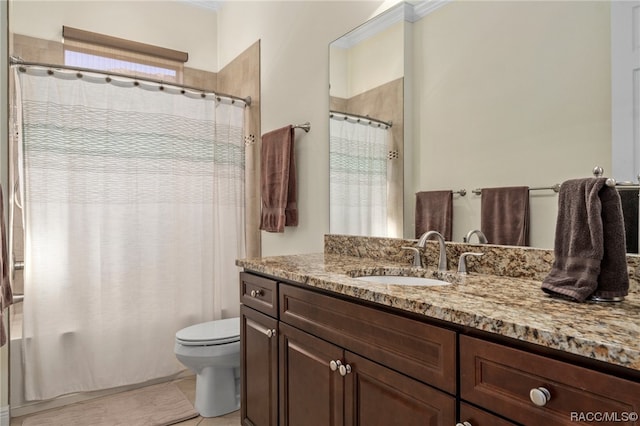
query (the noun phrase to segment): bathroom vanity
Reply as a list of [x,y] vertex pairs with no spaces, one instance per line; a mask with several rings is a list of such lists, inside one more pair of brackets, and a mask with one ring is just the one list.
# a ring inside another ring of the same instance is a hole
[[427,287],[372,283],[355,279],[359,275],[387,274],[434,275],[434,271],[411,268],[409,262],[326,253],[239,260],[241,301],[242,425],[461,425],[465,426],[611,424],[640,425],[640,296],[634,287],[625,301],[617,304],[581,304],[548,297],[540,289],[540,280],[479,274],[439,276],[454,283],[447,286]]

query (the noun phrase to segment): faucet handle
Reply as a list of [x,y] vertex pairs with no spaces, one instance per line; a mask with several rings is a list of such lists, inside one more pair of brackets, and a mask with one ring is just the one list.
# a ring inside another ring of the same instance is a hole
[[484,253],[470,252],[465,252],[460,255],[460,256],[458,268],[458,273],[463,274],[467,274],[466,259],[469,256],[477,256],[479,257],[484,255]]
[[404,250],[408,250],[413,251],[414,256],[413,261],[413,266],[418,267],[422,267],[421,257],[420,256],[420,252],[418,248],[414,247],[402,246],[401,248]]

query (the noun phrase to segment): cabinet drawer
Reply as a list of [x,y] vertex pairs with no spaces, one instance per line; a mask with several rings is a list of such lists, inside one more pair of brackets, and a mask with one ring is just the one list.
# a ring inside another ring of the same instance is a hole
[[516,426],[516,424],[505,420],[483,410],[474,407],[468,404],[462,403],[460,405],[460,421],[457,425],[466,426]]
[[251,307],[272,317],[277,317],[277,282],[273,280],[261,277],[244,272],[240,272],[240,302],[245,305]]
[[434,326],[379,310],[293,286],[280,284],[280,320],[338,345],[388,367],[453,394],[456,390],[456,336],[453,331]]
[[[610,419],[597,424],[637,425],[627,417],[629,413],[640,413],[640,384],[634,382],[524,351],[466,336],[460,336],[460,374],[461,398],[518,422],[530,425],[574,425],[592,423],[600,415],[600,420]],[[531,389],[537,391],[538,395],[542,395],[542,388],[549,392],[550,397],[544,406],[535,405],[530,396]]]

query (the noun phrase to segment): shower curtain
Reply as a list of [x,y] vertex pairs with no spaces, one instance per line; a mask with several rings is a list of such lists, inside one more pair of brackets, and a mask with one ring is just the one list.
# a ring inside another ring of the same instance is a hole
[[361,122],[355,122],[341,118],[330,119],[330,232],[339,234],[376,236],[387,237],[387,174],[388,152],[388,129]]
[[173,351],[176,330],[195,323],[237,315],[238,307],[236,258],[244,256],[244,103],[216,99],[214,94],[180,93],[180,89],[102,75],[55,70],[53,77],[47,75],[47,70],[34,67],[16,73],[21,99],[26,237],[25,247],[24,352],[26,398],[30,400],[46,399],[73,392],[96,390],[137,383],[171,375],[185,369],[176,359]]

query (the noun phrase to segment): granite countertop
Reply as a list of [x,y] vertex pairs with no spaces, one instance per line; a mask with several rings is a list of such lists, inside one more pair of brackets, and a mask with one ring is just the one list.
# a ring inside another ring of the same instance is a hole
[[[450,272],[444,276],[431,269],[417,269],[401,263],[331,254],[307,254],[237,260],[236,264],[244,269],[266,274],[295,282],[441,320],[560,350],[636,370],[640,370],[640,292],[631,292],[622,303],[579,303],[547,296],[540,288],[541,282],[533,280],[471,273],[465,276]],[[426,287],[377,284],[354,279],[353,277],[373,274],[426,276],[440,278],[455,283],[449,286]]]

